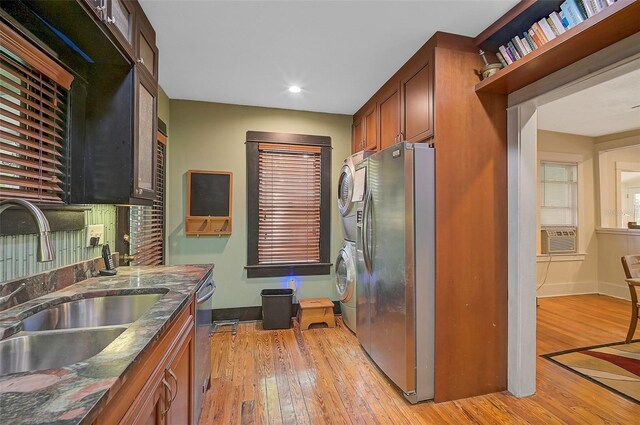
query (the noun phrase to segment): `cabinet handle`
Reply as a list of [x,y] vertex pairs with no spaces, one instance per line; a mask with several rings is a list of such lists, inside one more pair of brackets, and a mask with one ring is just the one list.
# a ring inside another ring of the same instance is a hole
[[106,6],[97,6],[96,9],[97,11],[101,11],[100,12],[105,10],[106,8]]
[[137,62],[141,64],[144,64],[144,60],[143,58],[139,58],[138,60],[137,58]]
[[115,24],[116,21],[114,17],[107,17],[107,22],[110,23]]
[[162,384],[166,389],[169,393],[169,399],[165,401],[167,401],[167,405],[166,409],[163,409],[162,414],[164,416],[170,410],[172,401],[173,401],[173,394],[170,386],[168,382],[164,379],[162,379]]
[[400,132],[399,135],[399,140],[400,138],[399,142],[402,142],[404,138],[404,136],[403,132]]
[[168,368],[167,371],[171,378],[174,380],[175,384],[175,394],[173,394],[173,396],[171,400],[171,404],[174,401],[177,396],[178,390],[178,381],[177,377],[174,373],[171,368]]

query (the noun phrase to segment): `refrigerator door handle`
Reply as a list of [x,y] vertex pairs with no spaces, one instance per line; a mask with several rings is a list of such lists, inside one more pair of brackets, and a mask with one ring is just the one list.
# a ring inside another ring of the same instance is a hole
[[371,192],[367,192],[364,204],[363,211],[363,229],[362,233],[363,243],[363,254],[365,266],[370,276],[372,273],[372,265],[369,247],[370,247],[369,232],[369,219],[371,208],[372,197]]

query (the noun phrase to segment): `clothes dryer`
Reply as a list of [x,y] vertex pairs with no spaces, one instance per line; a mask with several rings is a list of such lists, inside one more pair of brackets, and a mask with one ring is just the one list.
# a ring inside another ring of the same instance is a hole
[[356,333],[356,278],[357,274],[356,261],[356,243],[345,240],[335,262],[335,270],[336,286],[340,302],[343,321],[347,327]]
[[367,151],[361,151],[346,158],[343,163],[338,182],[338,208],[341,216],[341,220],[344,231],[344,239],[355,242],[357,233],[356,214],[356,209],[355,205],[357,202],[353,198],[354,190],[356,182],[355,179],[355,166],[371,153]]

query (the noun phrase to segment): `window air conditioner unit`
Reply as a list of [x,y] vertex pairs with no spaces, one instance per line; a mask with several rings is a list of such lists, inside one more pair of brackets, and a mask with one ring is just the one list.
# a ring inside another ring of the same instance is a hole
[[542,254],[557,254],[576,253],[577,249],[577,233],[575,227],[556,227],[554,228],[549,228],[541,229]]

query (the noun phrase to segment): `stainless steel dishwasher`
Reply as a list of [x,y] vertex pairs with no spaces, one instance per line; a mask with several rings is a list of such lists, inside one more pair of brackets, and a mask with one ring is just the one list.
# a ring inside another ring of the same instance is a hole
[[196,309],[195,320],[196,324],[195,337],[195,363],[194,396],[194,424],[198,424],[203,405],[205,394],[210,385],[211,369],[211,347],[209,337],[209,332],[212,322],[212,316],[211,307],[209,301],[217,288],[210,274],[206,279],[206,281],[196,294]]

